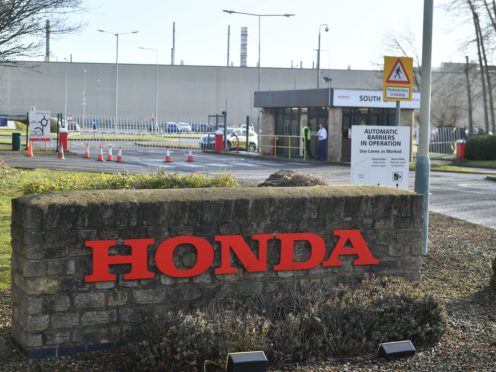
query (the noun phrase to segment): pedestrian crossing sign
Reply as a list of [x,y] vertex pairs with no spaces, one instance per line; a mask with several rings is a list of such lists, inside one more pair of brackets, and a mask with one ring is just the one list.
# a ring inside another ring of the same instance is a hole
[[384,56],[384,71],[383,88],[384,90],[383,95],[384,101],[412,101],[412,95],[413,65],[413,59],[410,57],[398,57]]

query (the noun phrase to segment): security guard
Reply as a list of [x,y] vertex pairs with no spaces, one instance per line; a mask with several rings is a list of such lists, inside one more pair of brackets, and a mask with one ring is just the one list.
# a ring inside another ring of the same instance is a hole
[[310,159],[314,159],[311,153],[311,143],[312,135],[310,125],[306,122],[308,121],[304,121],[304,125],[301,132],[301,135],[304,146],[304,159],[306,159],[307,154]]

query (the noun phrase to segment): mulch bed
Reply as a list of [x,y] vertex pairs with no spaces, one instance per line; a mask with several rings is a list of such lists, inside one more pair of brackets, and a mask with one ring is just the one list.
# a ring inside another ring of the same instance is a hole
[[[292,365],[273,368],[277,369],[308,371],[388,371],[392,370],[439,371],[496,371],[496,289],[492,289],[489,284],[492,273],[491,262],[496,256],[496,230],[469,223],[442,215],[432,213],[430,217],[429,246],[429,253],[424,259],[423,278],[418,285],[426,292],[431,293],[445,302],[448,313],[448,329],[437,346],[424,350],[418,350],[415,356],[407,359],[388,360],[376,359],[374,353],[348,359],[335,359],[315,362],[305,365]],[[41,371],[114,371],[133,370],[134,362],[127,348],[118,348],[106,351],[80,354],[65,358],[28,361],[18,354],[7,341],[9,337],[11,310],[9,292],[0,292],[0,371],[18,371],[22,370]]]

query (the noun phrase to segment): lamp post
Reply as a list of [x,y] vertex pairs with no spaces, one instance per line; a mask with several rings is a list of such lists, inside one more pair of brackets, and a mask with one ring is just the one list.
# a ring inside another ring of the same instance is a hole
[[155,52],[156,71],[156,75],[155,98],[154,114],[155,118],[154,117],[155,125],[155,130],[158,129],[158,50],[153,48],[139,47],[139,49],[153,51]]
[[85,68],[83,71],[83,82],[82,101],[82,105],[83,113],[81,126],[83,127],[85,126],[86,112],[86,75],[87,71]]
[[318,41],[317,60],[317,88],[321,87],[320,86],[320,60],[321,42],[321,30],[324,25],[325,27],[325,32],[329,32],[329,28],[327,24],[321,24],[319,27]]
[[[233,10],[225,10],[224,8],[223,12],[230,14],[236,14],[252,16],[258,17],[258,81],[257,90],[260,91],[261,89],[261,17],[284,17],[288,18],[293,16],[296,14],[287,14],[289,13],[281,14],[262,14],[242,12],[237,11]],[[259,109],[257,127],[258,134],[260,134],[260,111]]]
[[116,38],[116,74],[115,95],[115,112],[114,125],[114,129],[115,131],[117,127],[118,117],[118,89],[119,71],[118,67],[119,67],[118,63],[119,47],[119,36],[122,35],[131,34],[135,34],[139,32],[140,31],[136,31],[121,33],[116,33],[100,29],[96,30],[103,33],[108,33],[114,35]]

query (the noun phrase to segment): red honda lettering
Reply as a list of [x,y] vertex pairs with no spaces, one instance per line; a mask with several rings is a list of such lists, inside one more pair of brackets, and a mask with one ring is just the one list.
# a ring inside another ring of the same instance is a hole
[[258,259],[255,255],[244,239],[238,235],[233,235],[215,236],[215,240],[221,243],[221,266],[215,269],[215,274],[234,274],[237,272],[237,268],[231,266],[231,257],[230,252],[233,251],[247,272],[263,272],[267,270],[267,241],[273,238],[273,234],[252,234],[252,239],[258,241]]
[[[197,276],[208,270],[208,268],[213,264],[214,253],[212,245],[204,239],[192,236],[178,236],[166,240],[157,248],[155,256],[156,265],[162,273],[171,277],[181,278],[185,278]],[[185,269],[178,269],[174,263],[173,257],[175,249],[181,245],[189,245],[194,247],[197,255],[195,264],[191,268]]]
[[[328,260],[321,264],[326,267],[335,266],[343,266],[342,262],[339,258],[339,256],[346,255],[358,255],[357,259],[353,261],[353,265],[370,265],[379,264],[380,262],[377,258],[373,257],[371,252],[359,230],[335,230],[334,235],[340,237]],[[345,248],[345,244],[349,241],[351,243],[351,247]]]
[[109,249],[117,244],[115,240],[86,241],[85,246],[93,250],[93,271],[91,275],[85,276],[85,282],[93,282],[116,281],[116,275],[109,272],[109,265],[126,264],[131,264],[131,271],[123,276],[125,280],[152,279],[156,275],[152,272],[148,271],[147,262],[147,248],[156,241],[153,239],[130,239],[124,241],[124,245],[131,247],[131,255],[109,255]]
[[[310,269],[320,264],[324,258],[326,249],[324,240],[318,235],[311,233],[295,233],[291,234],[278,234],[274,237],[281,241],[280,258],[280,263],[274,266],[274,271],[305,270]],[[296,262],[294,260],[294,245],[295,241],[307,241],[310,245],[310,256],[306,261]]]

